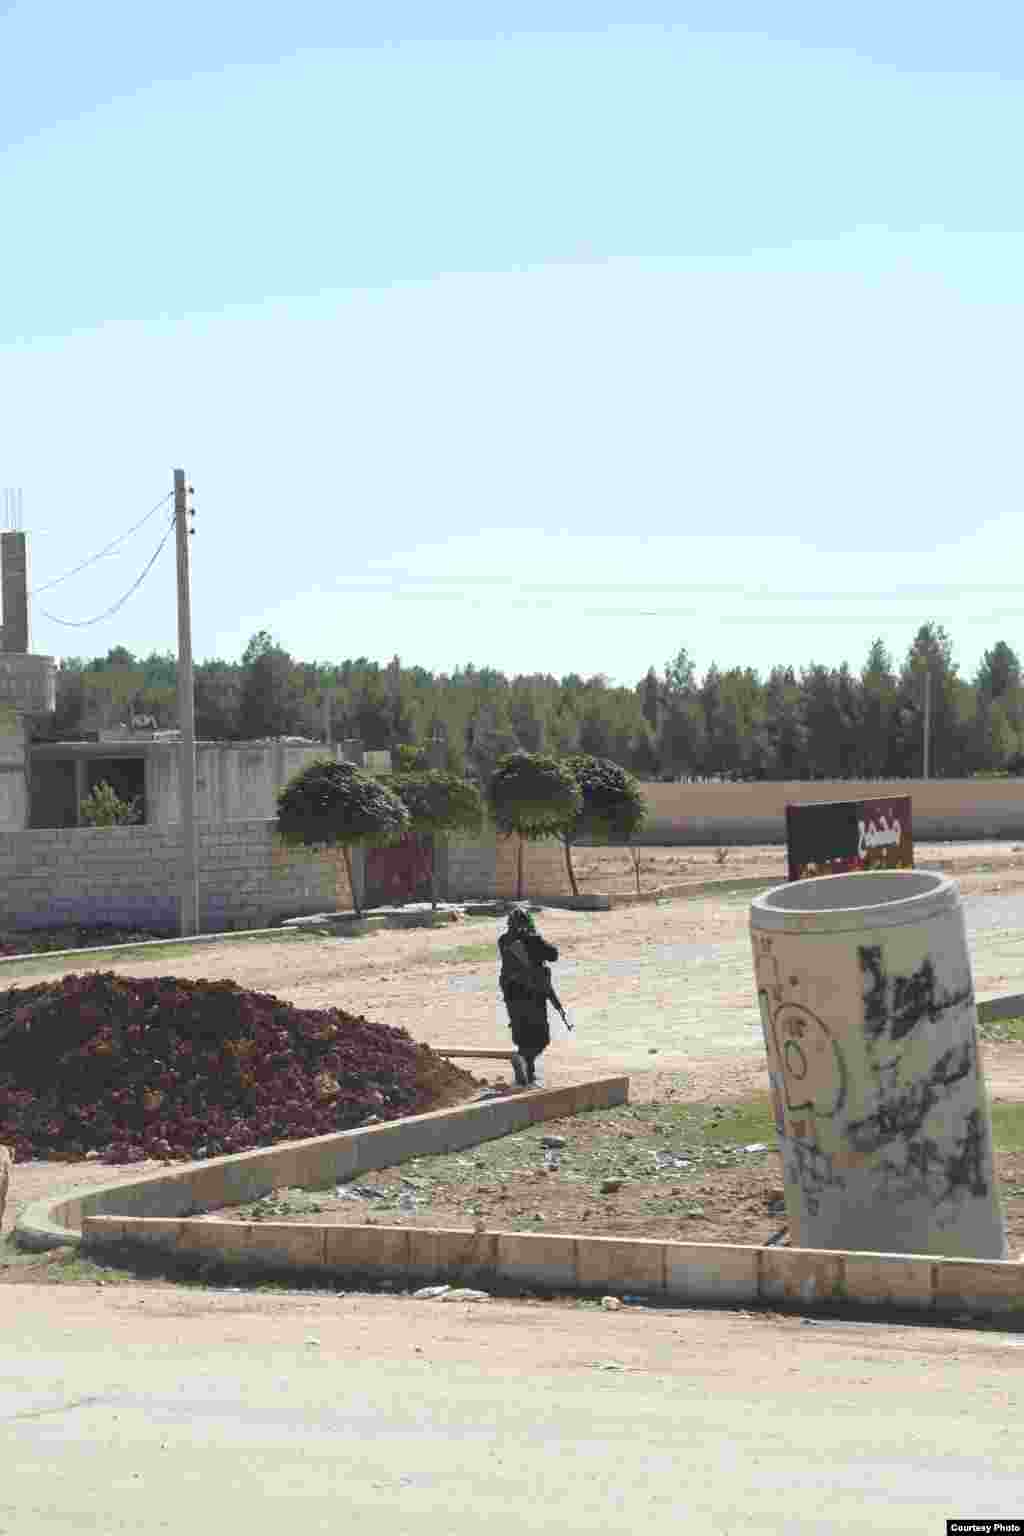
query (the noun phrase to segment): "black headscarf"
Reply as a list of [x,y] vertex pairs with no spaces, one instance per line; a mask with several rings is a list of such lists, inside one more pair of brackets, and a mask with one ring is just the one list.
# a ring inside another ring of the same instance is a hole
[[508,933],[512,935],[535,934],[536,930],[532,916],[526,907],[515,907],[509,914],[507,926]]

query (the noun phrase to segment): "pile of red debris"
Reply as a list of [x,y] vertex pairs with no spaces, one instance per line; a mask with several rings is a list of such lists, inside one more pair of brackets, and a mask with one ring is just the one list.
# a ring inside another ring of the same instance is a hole
[[301,1010],[271,995],[244,991],[230,982],[162,978],[141,980],[96,971],[0,993],[0,1143],[14,1147],[16,1158],[79,1157],[98,1152],[110,1163],[212,1156],[351,1128],[374,1116],[385,1121],[466,1100],[478,1085],[470,1077],[397,1028],[377,1024],[339,1009]]

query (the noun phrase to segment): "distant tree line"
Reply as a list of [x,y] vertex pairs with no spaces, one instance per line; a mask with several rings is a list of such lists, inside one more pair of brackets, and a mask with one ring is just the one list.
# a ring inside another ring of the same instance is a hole
[[[519,750],[562,758],[583,753],[618,764],[642,780],[910,778],[921,774],[926,674],[931,680],[931,772],[937,778],[1024,771],[1024,694],[1019,657],[1002,639],[986,652],[974,679],[961,678],[946,631],[937,623],[924,623],[898,666],[880,639],[873,643],[860,671],[822,666],[720,669],[712,663],[700,679],[685,648],[659,672],[653,666],[635,686],[612,686],[604,676],[516,675],[470,665],[440,674],[393,660],[385,666],[364,658],[334,663],[296,661],[266,631],[254,635],[239,663],[208,659],[195,668],[196,730],[203,739],[247,740],[290,735],[323,740],[325,705],[330,710],[334,740],[357,739],[368,749],[391,749],[406,772],[425,768],[427,743],[444,742],[445,768],[486,784],[502,756]],[[64,736],[110,728],[137,716],[152,717],[162,729],[176,723],[176,662],[170,653],[139,658],[121,646],[99,659],[65,658],[58,674],[56,728]]]

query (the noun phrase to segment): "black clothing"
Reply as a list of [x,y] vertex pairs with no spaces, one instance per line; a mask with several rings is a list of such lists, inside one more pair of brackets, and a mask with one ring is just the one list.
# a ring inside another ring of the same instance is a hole
[[549,977],[547,973],[547,963],[557,961],[559,952],[556,947],[548,943],[535,931],[505,932],[499,936],[498,944],[501,961],[500,986],[506,1000],[525,1000],[538,997],[545,1001]]
[[547,1014],[547,989],[550,983],[548,963],[558,960],[558,949],[547,942],[534,930],[523,925],[510,923],[510,931],[500,935],[498,942],[501,964],[499,982],[508,1013],[513,1040],[525,1063],[528,1081],[535,1080],[535,1061],[550,1044],[550,1032]]

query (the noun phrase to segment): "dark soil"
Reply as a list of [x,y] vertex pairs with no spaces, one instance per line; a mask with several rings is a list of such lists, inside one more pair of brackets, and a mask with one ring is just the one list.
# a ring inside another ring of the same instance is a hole
[[[766,1098],[738,1106],[670,1106],[654,1104],[594,1112],[543,1124],[459,1154],[415,1160],[393,1169],[363,1175],[341,1195],[336,1190],[280,1192],[252,1205],[221,1212],[234,1219],[337,1223],[361,1222],[470,1230],[481,1219],[489,1230],[568,1233],[762,1245],[771,1239],[787,1241],[781,1166]],[[1024,1251],[1024,1151],[996,1155],[1012,1257]],[[546,1167],[545,1138],[564,1137],[557,1168]],[[608,1179],[620,1180],[617,1190],[601,1192]],[[398,1203],[410,1194],[416,1203],[412,1211]]]

